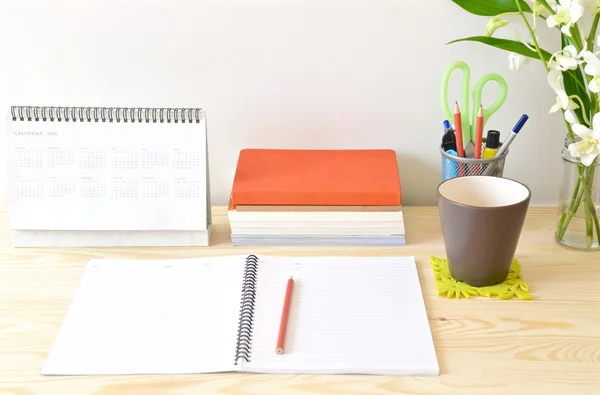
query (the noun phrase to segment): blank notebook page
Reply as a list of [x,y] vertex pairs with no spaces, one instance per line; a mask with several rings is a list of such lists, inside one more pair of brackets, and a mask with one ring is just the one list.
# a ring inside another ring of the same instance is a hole
[[[250,361],[243,364],[243,371],[270,373],[349,373],[415,375],[438,375],[439,370],[414,258],[383,257],[367,258],[354,257],[302,258],[262,257],[258,272],[252,348]],[[291,275],[295,279],[288,324],[284,355],[277,355],[275,351],[286,286]]]
[[87,265],[77,290],[43,370],[41,374],[136,374],[189,373],[237,370],[234,361],[244,262],[245,256],[171,260],[90,260]]

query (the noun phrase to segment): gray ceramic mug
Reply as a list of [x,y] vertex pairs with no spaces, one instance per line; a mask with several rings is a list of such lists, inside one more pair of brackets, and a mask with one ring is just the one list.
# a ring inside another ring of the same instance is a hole
[[518,182],[507,178],[483,176],[468,176],[449,179],[438,185],[438,204],[442,226],[442,230],[450,272],[454,279],[476,286],[487,286],[503,282],[507,277],[514,257],[531,197],[529,188]]

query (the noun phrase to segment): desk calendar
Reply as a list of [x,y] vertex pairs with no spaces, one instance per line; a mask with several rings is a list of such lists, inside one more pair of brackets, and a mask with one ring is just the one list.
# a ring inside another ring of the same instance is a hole
[[198,245],[207,245],[210,228],[210,209],[206,120],[205,112],[200,109],[41,107],[13,106],[9,116],[9,163],[11,187],[11,225],[16,245],[31,246]]

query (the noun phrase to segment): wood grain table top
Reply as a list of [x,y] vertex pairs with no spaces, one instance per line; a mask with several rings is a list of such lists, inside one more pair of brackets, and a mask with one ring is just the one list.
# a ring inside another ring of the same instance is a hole
[[[556,209],[530,207],[516,255],[534,300],[448,299],[438,296],[429,262],[429,256],[445,257],[445,253],[437,207],[404,207],[407,247],[231,247],[226,207],[215,207],[213,211],[214,226],[210,247],[180,248],[12,248],[6,212],[0,214],[0,395],[70,394],[117,394],[158,395],[193,394],[269,395],[338,394],[350,395],[369,394],[387,395],[496,394],[506,395],[525,394],[600,394],[600,253],[575,251],[558,245],[553,238]],[[66,377],[44,377],[40,372],[60,326],[88,258],[176,258],[250,253],[299,256],[334,255],[394,255],[415,256],[441,371],[438,377],[414,377],[351,375],[278,375],[229,373],[223,374]]]

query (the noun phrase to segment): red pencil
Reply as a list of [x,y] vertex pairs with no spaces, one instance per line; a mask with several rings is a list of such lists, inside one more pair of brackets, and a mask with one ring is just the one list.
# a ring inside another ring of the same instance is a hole
[[456,101],[454,112],[454,117],[456,140],[457,151],[458,157],[464,158],[465,155],[464,150],[463,141],[462,128],[461,115],[459,107]]
[[477,118],[476,130],[474,156],[475,159],[481,159],[482,144],[482,140],[483,126],[484,118],[482,106],[481,106],[478,113]]
[[294,283],[293,277],[290,277],[287,283],[287,285],[281,318],[276,348],[276,354],[283,354],[284,350],[284,347],[286,332],[291,300]]

